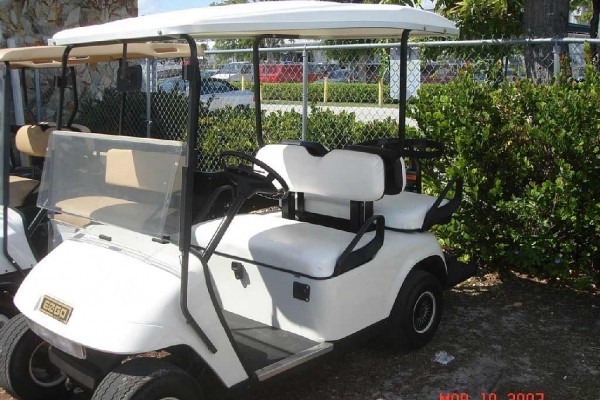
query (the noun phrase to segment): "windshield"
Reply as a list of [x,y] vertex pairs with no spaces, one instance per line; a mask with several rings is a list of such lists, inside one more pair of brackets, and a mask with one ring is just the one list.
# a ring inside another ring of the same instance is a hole
[[182,142],[85,133],[57,131],[53,133],[50,140],[38,198],[38,206],[57,213],[63,213],[79,217],[90,222],[105,223],[161,238],[179,233],[179,213],[181,190],[181,173],[184,163],[185,146]]

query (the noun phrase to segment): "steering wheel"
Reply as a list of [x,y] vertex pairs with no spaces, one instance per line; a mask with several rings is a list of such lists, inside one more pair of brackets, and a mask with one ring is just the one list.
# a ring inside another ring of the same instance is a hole
[[406,138],[404,141],[404,149],[399,149],[400,143],[399,138],[383,138],[366,141],[359,144],[362,145],[377,147],[398,151],[400,155],[420,159],[432,159],[439,158],[443,152],[443,146],[440,142],[428,139],[414,138]]
[[[277,199],[282,199],[286,197],[289,191],[289,187],[283,178],[272,168],[262,161],[246,153],[235,151],[225,151],[220,154],[220,160],[226,175],[231,182],[238,187],[240,194],[248,198],[255,194],[265,195]],[[240,163],[236,166],[226,163],[229,158],[233,158],[249,162],[253,165],[249,166]],[[265,171],[266,175],[253,168],[254,164]],[[275,181],[279,184],[280,188],[275,187]]]

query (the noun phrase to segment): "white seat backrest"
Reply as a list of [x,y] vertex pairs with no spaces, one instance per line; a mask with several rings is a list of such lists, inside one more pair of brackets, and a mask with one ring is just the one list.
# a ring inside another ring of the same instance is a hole
[[378,155],[348,150],[334,150],[321,157],[311,155],[304,146],[295,145],[274,144],[265,146],[258,151],[257,157],[279,173],[289,186],[291,192],[308,193],[345,200],[364,201],[374,201],[379,199],[384,195],[385,181],[385,172],[383,160]]

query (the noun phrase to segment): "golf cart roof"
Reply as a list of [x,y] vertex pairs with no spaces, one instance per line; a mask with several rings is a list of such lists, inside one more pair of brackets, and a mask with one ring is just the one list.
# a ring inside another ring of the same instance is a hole
[[[11,68],[56,68],[60,67],[65,46],[34,46],[26,47],[0,49],[0,62],[8,63]],[[172,43],[130,43],[127,48],[127,59],[152,58],[172,58],[189,57],[190,53],[188,45]],[[76,47],[71,51],[69,61],[70,66],[84,63],[114,61],[120,59],[123,53],[123,46],[119,44],[111,44],[102,46]],[[202,55],[202,49],[198,46],[198,55]]]
[[405,29],[411,30],[411,34],[429,36],[458,34],[459,31],[451,21],[434,13],[406,6],[374,4],[357,4],[311,1],[270,1],[199,8],[149,15],[110,22],[105,24],[64,30],[55,34],[51,42],[56,45],[67,45],[89,43],[111,42],[119,40],[138,40],[151,37],[189,35],[198,38],[231,38],[267,36],[322,38],[356,38],[399,37]]

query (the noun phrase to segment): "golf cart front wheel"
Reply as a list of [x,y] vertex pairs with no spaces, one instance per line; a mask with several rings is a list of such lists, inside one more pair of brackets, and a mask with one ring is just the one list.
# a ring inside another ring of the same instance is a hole
[[405,350],[410,350],[422,347],[432,339],[440,322],[443,305],[442,287],[440,282],[433,274],[420,270],[412,270],[405,279],[390,315],[389,326],[387,334],[389,342],[395,347]]
[[0,329],[0,386],[16,398],[23,400],[46,400],[62,399],[66,397],[67,390],[65,384],[65,377],[59,369],[50,362],[48,355],[49,345],[29,329],[26,318],[20,313]]
[[118,366],[104,378],[96,389],[91,400],[203,400],[202,393],[196,381],[183,370],[163,360],[154,358],[136,358]]

